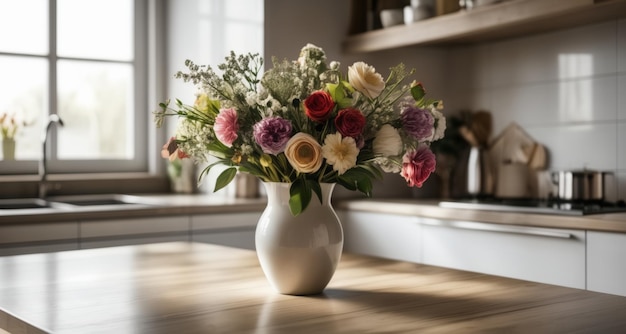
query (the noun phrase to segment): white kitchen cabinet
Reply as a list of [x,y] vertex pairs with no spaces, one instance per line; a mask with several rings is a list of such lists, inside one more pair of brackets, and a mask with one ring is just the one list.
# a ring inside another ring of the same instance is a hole
[[0,256],[32,253],[47,252],[78,249],[78,222],[47,222],[45,223],[5,224],[0,226]]
[[344,232],[344,251],[349,252],[418,263],[422,261],[421,234],[421,228],[416,217],[391,214],[338,210],[337,213],[340,218]]
[[191,216],[191,241],[210,243],[249,249],[254,249],[255,228],[262,212],[245,212],[241,213],[226,213],[218,214],[196,215]]
[[585,289],[585,231],[541,228],[473,222],[436,220],[421,217],[420,221],[423,225],[423,259],[425,264],[483,273],[575,288]]
[[155,217],[116,219],[105,220],[83,221],[80,224],[80,231],[79,235],[80,243],[80,248],[92,248],[149,243],[154,242],[177,241],[189,241],[190,220],[189,216],[161,216]]
[[616,233],[589,231],[587,233],[587,290],[626,296],[626,234],[620,233]]

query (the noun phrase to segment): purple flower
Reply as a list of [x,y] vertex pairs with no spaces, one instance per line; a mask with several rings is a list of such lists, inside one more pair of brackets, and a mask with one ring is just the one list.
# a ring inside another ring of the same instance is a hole
[[410,136],[417,140],[423,140],[432,136],[434,124],[434,119],[430,111],[413,106],[409,106],[402,109],[401,120],[403,130]]
[[253,133],[255,141],[262,148],[263,152],[276,155],[284,151],[286,145],[291,136],[292,130],[292,126],[290,121],[279,117],[270,117],[262,120],[255,124],[253,129]]

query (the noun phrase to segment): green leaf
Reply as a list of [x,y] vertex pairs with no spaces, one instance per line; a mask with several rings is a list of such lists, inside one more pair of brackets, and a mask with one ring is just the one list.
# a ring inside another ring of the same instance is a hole
[[357,182],[357,189],[368,197],[372,197],[372,193],[373,185],[370,178],[368,177],[364,177],[366,178],[360,178]]
[[216,183],[214,191],[216,192],[228,185],[234,178],[238,170],[234,167],[230,167],[223,171],[218,177],[216,181]]
[[329,93],[340,109],[343,109],[352,106],[352,99],[347,96],[345,92],[346,87],[343,84],[343,82],[339,82],[338,84],[329,83],[326,85]]
[[383,177],[382,171],[378,168],[374,166],[370,165],[361,165],[363,166],[359,166],[368,172],[369,172],[373,179],[382,179]]
[[198,177],[198,181],[201,181],[210,171],[213,167],[223,163],[220,161],[218,161],[211,164],[204,168]]
[[357,167],[358,168],[353,168],[347,171],[342,175],[337,178],[341,184],[349,190],[358,190],[370,198],[372,194],[373,185],[371,181],[372,176],[371,172],[363,168]]
[[322,195],[321,187],[318,181],[314,180],[307,180],[308,185],[317,196],[321,205],[323,200]]
[[209,111],[213,113],[215,115],[219,114],[220,108],[221,107],[220,102],[219,100],[208,100],[208,107]]
[[312,196],[311,189],[308,185],[305,179],[301,178],[297,178],[292,184],[290,188],[290,195],[289,204],[292,215],[296,216],[303,212],[306,208],[310,202]]
[[335,99],[335,97],[336,91],[339,85],[338,84],[328,83],[327,82],[326,87],[327,89],[332,98]]
[[424,97],[426,93],[424,88],[421,83],[416,83],[411,85],[412,86],[410,90],[413,97],[415,101],[419,101],[424,98]]
[[233,149],[226,146],[218,140],[216,140],[206,144],[207,151],[208,150],[213,155],[219,158],[223,159],[232,157],[234,155],[234,151]]

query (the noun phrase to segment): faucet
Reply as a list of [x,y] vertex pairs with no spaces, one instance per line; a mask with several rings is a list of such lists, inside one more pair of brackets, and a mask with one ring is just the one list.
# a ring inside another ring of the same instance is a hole
[[48,122],[44,130],[42,138],[42,156],[39,162],[39,199],[45,199],[47,192],[47,145],[48,135],[51,128],[54,123],[56,123],[63,127],[64,124],[61,118],[56,114],[50,114],[48,120]]

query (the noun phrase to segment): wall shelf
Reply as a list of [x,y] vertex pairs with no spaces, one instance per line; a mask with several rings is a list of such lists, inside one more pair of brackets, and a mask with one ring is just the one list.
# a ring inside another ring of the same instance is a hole
[[467,44],[544,32],[614,19],[626,17],[626,0],[512,0],[504,2],[478,7],[468,11],[460,11],[436,17],[406,25],[400,25],[366,32],[348,36],[343,45],[344,52],[351,53],[371,52],[415,45],[444,45]]

